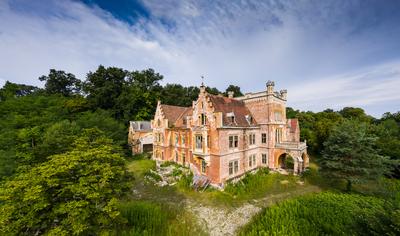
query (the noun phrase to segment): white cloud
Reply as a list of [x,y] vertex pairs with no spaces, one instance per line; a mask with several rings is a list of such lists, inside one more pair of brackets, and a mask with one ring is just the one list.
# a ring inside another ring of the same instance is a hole
[[[398,99],[397,91],[400,79],[397,64],[389,62],[399,58],[399,29],[386,23],[368,22],[374,14],[360,4],[360,13],[351,17],[345,14],[347,5],[324,2],[319,3],[275,1],[237,1],[227,4],[223,1],[158,1],[152,0],[142,1],[151,13],[151,18],[141,18],[136,25],[129,25],[116,19],[109,13],[97,8],[90,8],[78,2],[67,1],[52,1],[51,15],[34,14],[12,9],[6,0],[0,4],[0,77],[15,82],[39,85],[38,76],[48,73],[49,68],[61,69],[75,74],[83,80],[88,70],[95,70],[99,64],[122,67],[127,70],[153,68],[165,76],[164,82],[196,85],[200,84],[200,75],[205,75],[207,84],[223,89],[230,84],[240,85],[244,91],[256,91],[264,89],[266,80],[276,80],[277,87],[289,89],[289,104],[299,109],[323,109],[327,107],[339,108],[346,105],[369,107],[374,106],[374,113],[398,109],[398,104],[393,104],[393,100]],[[388,74],[394,67],[396,73]],[[382,109],[375,108],[382,103]]]

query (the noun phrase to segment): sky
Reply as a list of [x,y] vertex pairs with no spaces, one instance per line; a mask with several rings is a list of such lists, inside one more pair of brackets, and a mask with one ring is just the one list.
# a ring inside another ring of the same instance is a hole
[[384,112],[400,111],[400,1],[383,0],[331,0],[296,1],[282,0],[196,0],[179,1],[175,0],[121,0],[117,1],[97,0],[0,0],[0,87],[7,80],[12,82],[44,86],[37,78],[48,73],[52,68],[69,72],[84,80],[87,73],[95,70],[99,65],[120,67],[129,70],[140,70],[151,68],[164,75],[163,83],[177,83],[187,86],[200,86],[202,75],[206,85],[223,90],[230,84],[239,85],[244,92],[256,92],[265,90],[267,80],[275,81],[276,90],[288,89],[288,106],[302,110],[321,111],[327,108],[338,110],[346,106],[362,107],[369,114],[379,118]]

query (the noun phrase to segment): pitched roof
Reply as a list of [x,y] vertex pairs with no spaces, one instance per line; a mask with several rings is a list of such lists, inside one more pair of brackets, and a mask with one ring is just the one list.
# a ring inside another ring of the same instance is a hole
[[[223,112],[223,122],[224,126],[241,127],[247,127],[256,125],[254,118],[250,120],[252,120],[250,125],[246,118],[246,116],[251,116],[251,113],[245,105],[243,101],[237,100],[233,98],[230,98],[214,95],[209,94],[210,99],[216,112]],[[227,115],[229,113],[233,113],[235,117],[235,122],[232,122]]]
[[190,107],[184,107],[168,105],[161,104],[160,107],[165,118],[172,124],[174,124],[181,115],[191,109]]

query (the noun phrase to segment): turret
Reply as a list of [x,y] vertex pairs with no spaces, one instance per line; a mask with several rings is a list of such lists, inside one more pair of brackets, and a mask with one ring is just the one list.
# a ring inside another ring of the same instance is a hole
[[267,95],[272,95],[274,92],[274,81],[269,81],[266,83],[267,91]]
[[206,88],[203,82],[200,87],[200,93],[205,93],[206,89]]
[[287,100],[287,90],[285,89],[280,91],[280,95],[282,99]]

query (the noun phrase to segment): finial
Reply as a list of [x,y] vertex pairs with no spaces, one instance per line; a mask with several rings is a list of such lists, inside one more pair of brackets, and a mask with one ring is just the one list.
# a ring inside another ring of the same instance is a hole
[[205,76],[201,75],[201,81],[202,79],[201,86],[205,87],[204,86],[204,77]]

